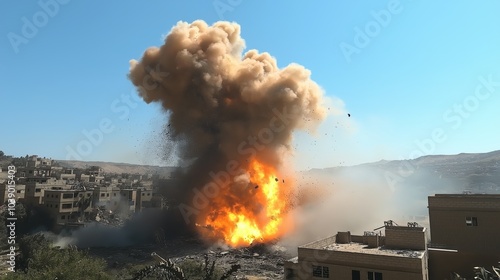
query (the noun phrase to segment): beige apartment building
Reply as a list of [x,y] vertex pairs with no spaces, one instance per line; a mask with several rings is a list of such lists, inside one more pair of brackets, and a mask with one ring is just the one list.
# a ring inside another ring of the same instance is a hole
[[120,193],[122,200],[126,202],[125,204],[121,204],[120,211],[132,213],[135,212],[137,199],[137,190],[135,189],[122,189],[121,188]]
[[16,177],[21,178],[44,177],[50,177],[51,175],[53,160],[51,159],[38,157],[37,155],[33,155],[33,156],[17,159],[14,164],[16,165],[17,169]]
[[74,190],[44,190],[44,205],[51,215],[55,220],[56,224],[61,224],[82,222],[85,216],[92,211],[92,191]]
[[333,236],[298,247],[298,256],[285,263],[285,279],[322,279],[363,280],[428,280],[428,257],[426,247],[427,241],[426,228],[417,227],[385,226],[385,236],[371,232],[367,232],[363,235],[353,235],[349,232],[340,232]]
[[[25,196],[25,188],[26,186],[22,184],[15,184],[14,189],[14,194],[16,201],[23,201]],[[0,205],[6,204],[6,202],[8,198],[9,190],[8,183],[0,183]]]
[[109,186],[105,187],[103,186],[93,188],[93,205],[96,207],[103,207],[108,210],[116,211],[119,207],[122,198],[120,193],[121,189],[115,186]]
[[148,208],[152,208],[153,206],[153,192],[151,189],[139,188],[138,187],[136,196],[137,198],[135,212],[139,212],[143,210],[141,209]]
[[29,205],[44,205],[44,194],[45,190],[58,190],[69,189],[72,187],[66,184],[65,181],[58,180],[51,178],[46,178],[42,181],[38,180],[32,180],[26,181],[25,185],[25,189],[24,202]]
[[431,238],[429,247],[430,271],[430,279],[450,279],[451,272],[457,272],[463,277],[473,277],[473,267],[480,266],[489,268],[493,265],[497,265],[500,260],[500,195],[488,194],[437,194],[428,198],[428,202]]
[[69,183],[74,183],[76,180],[76,175],[74,171],[74,169],[69,168],[65,168],[61,170],[61,171],[57,176],[58,179],[63,180]]

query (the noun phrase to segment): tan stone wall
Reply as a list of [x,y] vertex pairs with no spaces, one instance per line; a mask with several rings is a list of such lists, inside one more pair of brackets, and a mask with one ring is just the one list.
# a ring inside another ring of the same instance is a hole
[[336,236],[336,243],[343,244],[350,243],[351,241],[351,234],[348,230],[347,232],[338,232]]
[[[455,196],[449,197],[443,196],[429,197],[429,216],[431,228],[431,243],[435,246],[445,247],[473,253],[490,253],[498,255],[500,261],[500,240],[499,236],[500,228],[500,196],[477,196],[467,195],[465,196]],[[466,217],[477,217],[477,226],[467,226],[466,221]]]
[[437,195],[428,197],[428,203],[429,209],[443,209],[464,210],[479,210],[500,211],[500,195]]
[[[314,265],[325,266],[329,268],[329,279],[337,279],[348,280],[352,279],[352,271],[356,270],[360,271],[361,279],[365,280],[368,279],[368,271],[382,273],[384,280],[427,280],[423,274],[414,272],[394,271],[375,268],[370,268],[354,265],[342,265],[332,264],[325,262],[318,262],[302,261],[295,265],[290,265],[285,267],[285,274],[284,279],[316,280],[323,279],[326,278],[312,277],[312,266]],[[294,269],[294,278],[286,278],[286,268]]]
[[425,230],[422,228],[400,227],[386,227],[385,232],[385,246],[389,248],[407,249],[420,250],[425,250],[427,243]]
[[334,235],[329,237],[315,241],[302,246],[300,247],[306,248],[310,248],[314,249],[323,248],[331,244],[335,243],[336,239],[336,235]]
[[418,258],[414,258],[394,256],[375,255],[350,252],[346,252],[326,250],[318,250],[306,248],[299,248],[298,249],[299,262],[313,262],[334,264],[338,265],[351,267],[352,266],[370,268],[375,269],[396,271],[413,273],[422,274],[422,259]]

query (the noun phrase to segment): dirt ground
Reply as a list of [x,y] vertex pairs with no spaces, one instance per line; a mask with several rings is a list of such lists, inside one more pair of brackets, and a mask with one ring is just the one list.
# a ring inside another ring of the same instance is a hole
[[128,247],[102,248],[93,248],[89,249],[89,253],[102,258],[106,260],[110,271],[117,273],[128,268],[154,264],[155,260],[150,255],[154,252],[164,258],[169,258],[175,263],[179,263],[185,260],[193,260],[201,264],[204,263],[204,256],[207,254],[210,260],[215,260],[217,265],[225,269],[229,269],[234,264],[239,264],[242,268],[230,279],[251,279],[256,280],[279,279],[283,279],[283,265],[285,260],[292,257],[284,248],[277,245],[258,245],[245,248],[235,249],[231,249],[214,246],[209,247],[198,240],[193,239],[172,240],[164,245],[147,245]]

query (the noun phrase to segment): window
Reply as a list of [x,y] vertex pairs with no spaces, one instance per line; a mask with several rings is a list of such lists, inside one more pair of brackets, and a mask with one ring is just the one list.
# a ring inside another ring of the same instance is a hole
[[109,193],[107,193],[106,196],[109,197]]
[[466,225],[469,226],[478,226],[477,217],[466,217]]
[[116,193],[113,193],[113,196],[116,196]]
[[313,276],[316,277],[322,277],[322,266],[313,266]]
[[378,272],[373,272],[369,271],[368,274],[368,280],[383,280],[382,275],[382,273]]
[[361,280],[360,271],[358,270],[352,270],[352,280]]
[[101,197],[104,197],[105,195],[105,193],[101,193]]
[[72,208],[72,204],[70,203],[65,203],[67,204],[62,204],[62,209],[68,209]]
[[71,193],[67,193],[63,194],[63,199],[73,198],[73,194]]
[[40,190],[42,189],[38,188],[34,190],[36,191],[34,192],[38,192],[37,193],[42,191]]
[[329,268],[324,266],[317,266],[313,265],[313,277],[329,278]]
[[329,268],[327,267],[323,267],[323,278],[329,278]]

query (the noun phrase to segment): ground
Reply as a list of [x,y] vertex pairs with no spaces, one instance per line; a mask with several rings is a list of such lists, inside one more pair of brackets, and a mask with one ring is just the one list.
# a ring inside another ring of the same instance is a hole
[[164,245],[146,245],[130,247],[100,248],[93,248],[89,250],[90,254],[103,258],[107,261],[110,272],[117,274],[126,270],[132,271],[145,265],[155,264],[155,260],[151,257],[151,253],[155,252],[163,258],[170,258],[175,264],[180,263],[185,260],[190,259],[200,263],[204,263],[204,255],[207,254],[211,260],[216,260],[216,264],[223,267],[224,269],[228,269],[234,264],[240,264],[241,268],[232,279],[251,279],[256,280],[279,279],[283,279],[283,265],[285,260],[291,257],[285,248],[275,245],[263,245],[253,246],[246,248],[235,249],[223,248],[215,246],[207,246],[198,240],[192,239],[181,239],[170,241]]

